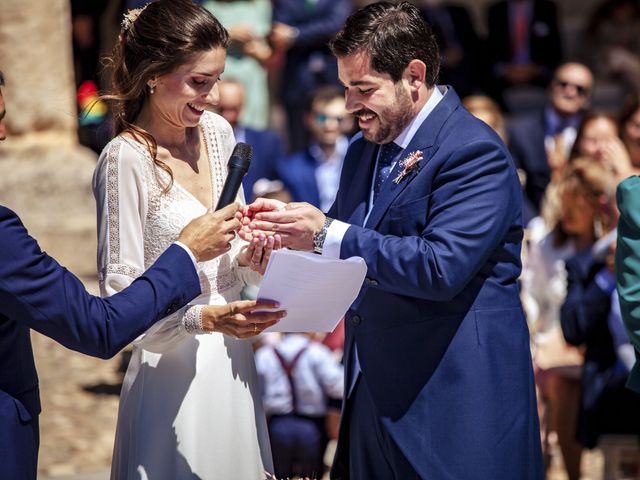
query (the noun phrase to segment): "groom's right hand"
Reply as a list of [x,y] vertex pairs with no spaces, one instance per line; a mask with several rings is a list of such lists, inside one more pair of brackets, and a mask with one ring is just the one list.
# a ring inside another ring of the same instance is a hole
[[283,247],[297,250],[310,251],[314,248],[314,237],[323,227],[327,218],[317,207],[305,202],[294,202],[286,204],[276,200],[259,198],[253,203],[244,208],[243,227],[239,233],[242,238],[249,241],[256,235],[273,235],[278,234],[281,238]]
[[239,203],[233,203],[215,212],[209,212],[191,221],[181,232],[178,241],[188,247],[198,262],[209,260],[225,253],[230,250],[232,241],[235,237],[235,233],[241,226],[240,220],[236,218],[236,214],[240,209]]

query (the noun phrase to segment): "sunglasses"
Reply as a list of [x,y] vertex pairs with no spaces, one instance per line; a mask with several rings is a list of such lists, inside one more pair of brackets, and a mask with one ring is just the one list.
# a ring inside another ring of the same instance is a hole
[[317,123],[322,124],[326,123],[330,120],[332,120],[338,123],[338,124],[342,124],[346,119],[346,117],[344,116],[331,116],[321,113],[316,112],[315,114],[314,112],[314,118]]
[[589,88],[585,87],[585,86],[566,81],[562,80],[555,79],[554,84],[564,89],[571,87],[575,88],[578,94],[583,97],[589,94]]

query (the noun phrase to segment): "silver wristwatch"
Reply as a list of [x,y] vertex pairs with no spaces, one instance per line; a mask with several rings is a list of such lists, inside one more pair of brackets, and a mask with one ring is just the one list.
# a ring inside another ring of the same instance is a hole
[[333,219],[329,217],[326,217],[323,227],[319,231],[314,234],[313,239],[313,252],[321,255],[323,251],[323,247],[326,237],[329,226],[333,221]]

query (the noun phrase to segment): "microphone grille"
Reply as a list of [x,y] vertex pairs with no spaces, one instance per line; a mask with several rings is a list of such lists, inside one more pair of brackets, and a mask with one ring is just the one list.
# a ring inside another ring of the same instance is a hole
[[235,147],[232,156],[237,156],[250,162],[252,159],[252,149],[251,145],[247,144],[248,143],[238,142]]

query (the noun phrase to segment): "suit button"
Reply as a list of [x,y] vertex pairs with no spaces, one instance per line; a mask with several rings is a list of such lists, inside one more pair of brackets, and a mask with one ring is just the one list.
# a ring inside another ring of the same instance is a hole
[[359,315],[354,315],[351,319],[354,326],[356,326],[360,325],[362,319],[361,318]]
[[371,278],[370,283],[372,286],[376,286],[378,285],[378,281],[374,279],[372,279]]

